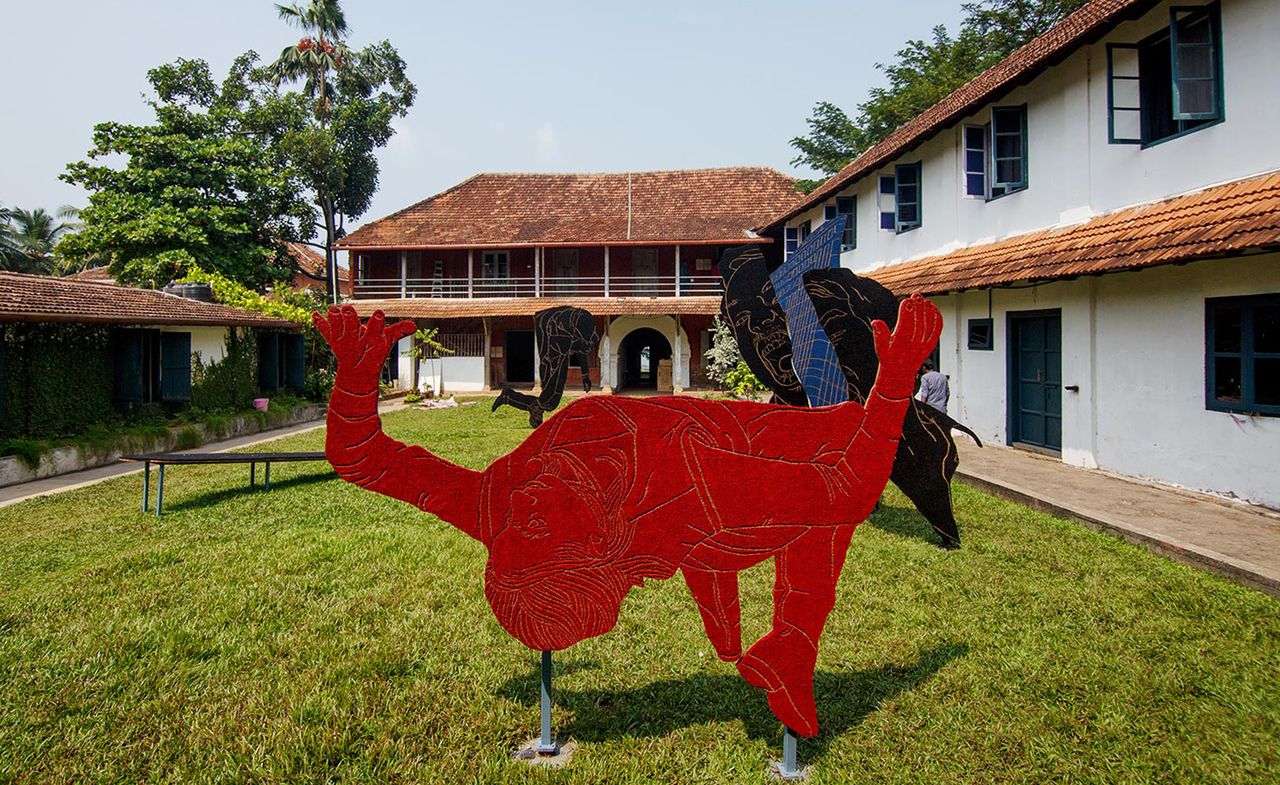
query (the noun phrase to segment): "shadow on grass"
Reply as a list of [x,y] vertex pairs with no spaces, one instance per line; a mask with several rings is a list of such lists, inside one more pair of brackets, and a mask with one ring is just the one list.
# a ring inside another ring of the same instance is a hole
[[912,506],[895,506],[882,503],[867,520],[868,524],[884,532],[902,537],[918,539],[936,547],[942,547],[942,541],[926,518]]
[[[768,709],[764,693],[748,684],[736,673],[698,674],[682,679],[658,681],[629,691],[553,689],[553,701],[574,713],[572,722],[556,729],[559,736],[583,742],[597,742],[616,738],[665,736],[681,728],[708,723],[741,720],[750,739],[764,739],[781,746],[781,725]],[[819,715],[820,733],[815,739],[801,739],[801,755],[810,762],[825,754],[831,742],[900,693],[915,689],[953,661],[968,654],[967,644],[944,644],[923,652],[914,664],[903,666],[892,664],[861,671],[815,673],[815,692]],[[496,695],[526,705],[535,705],[540,691],[537,670],[510,680],[499,688]],[[579,669],[566,662],[569,671]],[[557,665],[556,676],[564,675]]]
[[[243,484],[204,494],[174,502],[169,500],[173,490],[173,478],[166,478],[166,496],[164,508],[166,512],[188,510],[205,509],[248,493],[258,494],[264,492],[261,471],[258,472],[257,483],[252,490],[248,484],[247,469]],[[320,472],[304,474],[272,482],[270,492],[296,487],[300,487],[336,479],[331,468]]]

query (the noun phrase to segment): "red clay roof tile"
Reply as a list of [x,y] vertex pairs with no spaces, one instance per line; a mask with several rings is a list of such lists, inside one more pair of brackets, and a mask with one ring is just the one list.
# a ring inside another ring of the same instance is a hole
[[941,255],[890,265],[867,274],[898,294],[918,292],[926,295],[1024,282],[1046,281],[1083,275],[1115,272],[1280,247],[1280,172],[1274,173],[1103,215],[1078,225],[1034,232]]
[[753,239],[748,230],[800,198],[792,179],[770,168],[745,167],[608,174],[479,174],[443,192],[352,232],[338,244],[346,249],[545,245],[617,242],[743,242]]

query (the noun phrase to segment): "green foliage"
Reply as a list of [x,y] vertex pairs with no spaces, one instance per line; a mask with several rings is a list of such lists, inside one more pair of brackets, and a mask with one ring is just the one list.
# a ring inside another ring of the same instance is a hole
[[307,370],[303,392],[307,399],[315,401],[327,401],[331,394],[334,382],[334,373],[326,367],[314,367]]
[[439,329],[434,327],[430,328],[421,328],[415,331],[412,336],[413,340],[409,353],[411,357],[418,360],[439,358],[455,353],[443,345],[438,339]]
[[198,352],[193,353],[191,407],[202,412],[236,411],[250,408],[258,390],[258,363],[256,343],[251,332],[231,330],[226,341],[223,360],[205,365]]
[[192,426],[188,425],[181,428],[177,433],[175,439],[175,449],[179,450],[192,449],[201,445],[203,440],[201,434]]
[[64,206],[53,215],[40,208],[29,210],[14,208],[0,208],[0,270],[28,273],[47,274],[62,271],[54,255],[54,248],[60,238],[76,229],[78,225],[73,219],[79,215],[75,208]]
[[38,440],[16,438],[0,441],[0,456],[15,456],[20,459],[25,466],[33,471],[38,468],[43,454],[47,447],[45,443]]
[[45,325],[11,324],[0,326],[0,333],[6,348],[4,383],[4,411],[0,417],[0,437],[16,437],[40,439],[71,436],[82,432],[92,425],[117,421],[118,417],[112,405],[114,379],[110,351],[110,331],[105,328],[76,325]]
[[791,163],[811,167],[830,176],[889,134],[1083,5],[1086,0],[982,0],[964,4],[966,15],[958,35],[953,38],[943,26],[934,27],[930,40],[910,40],[897,52],[895,61],[876,65],[888,79],[888,86],[873,88],[853,118],[837,105],[827,101],[818,102],[806,122],[809,133],[791,140],[792,146],[800,152]]
[[726,374],[725,383],[729,391],[736,397],[754,399],[761,393],[768,392],[768,388],[759,380],[744,362],[740,361],[737,366]]
[[271,297],[267,297],[249,288],[242,283],[220,273],[207,271],[194,264],[179,281],[185,283],[203,283],[211,287],[215,301],[221,304],[287,320],[302,325],[311,325],[311,312],[320,305],[307,294],[295,291],[285,285],[276,285]]
[[[136,125],[108,122],[96,125],[88,160],[70,164],[61,179],[90,191],[89,205],[81,213],[83,229],[64,238],[57,248],[68,259],[106,258],[115,277],[123,283],[158,287],[199,266],[256,289],[292,273],[294,263],[284,251],[283,241],[311,237],[315,215],[302,196],[303,185],[279,145],[286,134],[304,123],[307,109],[298,99],[278,96],[255,75],[256,54],[250,52],[236,59],[226,80],[217,85],[203,60],[183,60],[151,70],[147,75],[155,95],[147,101],[156,118],[151,125]],[[126,158],[123,167],[114,165],[116,155]]]
[[[322,219],[317,227],[325,233],[326,261],[332,258],[332,245],[344,232],[345,219],[357,218],[367,211],[378,184],[379,168],[375,153],[394,135],[393,120],[406,114],[416,97],[416,88],[407,76],[406,65],[395,48],[386,40],[355,51],[345,41],[347,26],[339,0],[310,0],[305,5],[277,6],[281,17],[308,34],[297,43],[287,47],[265,71],[276,85],[301,82],[301,93],[289,94],[312,108],[305,123],[291,130],[283,140],[282,149],[305,181]],[[329,281],[329,298],[334,299],[336,281]]]

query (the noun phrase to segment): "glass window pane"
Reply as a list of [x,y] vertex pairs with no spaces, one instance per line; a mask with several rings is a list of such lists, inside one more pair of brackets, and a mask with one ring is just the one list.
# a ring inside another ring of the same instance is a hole
[[854,207],[854,197],[837,197],[837,212],[844,214],[852,214]]
[[1238,304],[1221,302],[1214,305],[1214,340],[1213,351],[1218,352],[1241,352],[1241,332],[1242,328],[1241,315],[1241,309]]
[[881,229],[892,230],[896,228],[895,211],[887,211],[881,213],[881,218],[880,225]]
[[1010,160],[1002,160],[997,162],[997,182],[1008,184],[1022,183],[1022,167],[1020,159],[1012,159]]
[[892,195],[895,190],[895,179],[891,176],[882,176],[880,179],[880,186],[879,190],[881,194]]
[[1217,357],[1214,361],[1214,399],[1225,402],[1241,402],[1241,358],[1229,357]]
[[1268,359],[1256,359],[1254,366],[1254,404],[1268,406],[1275,406],[1280,405],[1280,359]]
[[914,184],[918,182],[918,169],[913,166],[904,166],[898,172],[897,176],[901,186],[905,187]]
[[1113,98],[1114,106],[1118,108],[1138,108],[1140,99],[1139,94],[1139,80],[1122,80],[1116,79],[1113,83]]
[[1114,136],[1118,139],[1138,139],[1141,134],[1141,113],[1137,110],[1118,110],[1113,113],[1114,117]]
[[1186,114],[1207,114],[1216,112],[1216,95],[1214,82],[1210,80],[1184,80],[1179,82],[1179,109]]
[[1179,46],[1178,62],[1179,68],[1178,75],[1180,79],[1197,79],[1212,78],[1214,69],[1213,54],[1212,47],[1205,45],[1184,45]]
[[966,177],[966,194],[972,196],[985,196],[985,177],[981,174],[968,174]]
[[1008,158],[1021,157],[1021,135],[998,135],[996,138],[996,156],[998,159],[1003,158]]
[[1280,353],[1280,304],[1274,305],[1259,305],[1254,308],[1253,315],[1254,351],[1268,353]]
[[898,200],[900,205],[904,203],[914,203],[918,201],[917,196],[918,190],[917,186],[904,184],[899,187],[898,192]]
[[915,223],[918,219],[918,210],[916,205],[912,203],[905,203],[900,206],[898,213],[899,221],[903,224],[910,224]]
[[971,150],[966,152],[966,172],[973,173],[980,173],[984,171],[985,167],[985,158],[984,151],[980,150]]

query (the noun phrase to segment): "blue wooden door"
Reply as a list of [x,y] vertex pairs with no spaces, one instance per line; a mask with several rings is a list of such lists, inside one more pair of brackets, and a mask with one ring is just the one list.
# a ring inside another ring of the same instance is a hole
[[1055,451],[1061,451],[1061,392],[1061,321],[1060,310],[1016,313],[1009,313],[1010,340],[1009,427],[1010,441]]

